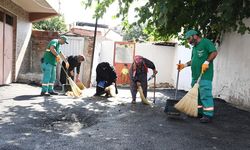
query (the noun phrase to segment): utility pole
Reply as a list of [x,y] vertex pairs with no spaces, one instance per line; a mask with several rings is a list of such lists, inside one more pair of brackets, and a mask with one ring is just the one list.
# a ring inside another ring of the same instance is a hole
[[[96,40],[97,29],[98,23],[98,17],[96,17],[95,24],[94,36],[93,43],[92,57],[91,60],[92,60],[90,69],[89,82],[89,87],[91,83],[92,70],[94,61],[94,59],[95,46]],[[97,2],[97,4],[99,4],[99,0]]]

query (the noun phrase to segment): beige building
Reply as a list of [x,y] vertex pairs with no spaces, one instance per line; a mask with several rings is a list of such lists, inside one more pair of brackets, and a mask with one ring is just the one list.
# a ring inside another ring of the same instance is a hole
[[32,31],[32,22],[38,21],[53,16],[58,15],[59,4],[59,0],[1,0],[0,3],[0,85],[7,84],[16,81],[23,59],[29,43]]

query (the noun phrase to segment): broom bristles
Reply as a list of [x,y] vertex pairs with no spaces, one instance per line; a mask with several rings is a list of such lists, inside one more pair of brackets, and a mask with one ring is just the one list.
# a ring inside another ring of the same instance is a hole
[[147,105],[150,105],[149,101],[146,99],[143,93],[142,87],[140,86],[138,86],[138,91],[139,91],[142,102]]
[[175,105],[174,107],[178,110],[188,115],[193,117],[197,117],[198,113],[198,92],[199,84],[196,83],[190,91],[176,104]]
[[115,87],[114,85],[111,85],[105,88],[106,93],[107,92],[113,97],[115,97],[116,96]]
[[69,82],[70,85],[74,96],[77,97],[79,97],[82,93],[82,92],[71,78],[68,78]]

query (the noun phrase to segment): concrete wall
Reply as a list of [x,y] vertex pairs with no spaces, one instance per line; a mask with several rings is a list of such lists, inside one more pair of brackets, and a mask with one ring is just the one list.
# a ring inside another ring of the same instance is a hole
[[42,73],[40,67],[40,61],[43,56],[45,50],[50,40],[55,39],[53,38],[58,38],[58,32],[43,31],[33,30],[32,33],[31,40],[30,38],[29,43],[26,51],[21,62],[20,69],[17,79],[18,82],[27,82],[34,81],[38,83],[39,83],[42,77]]
[[96,85],[96,68],[99,63],[104,62],[108,62],[112,65],[113,65],[114,49],[114,41],[102,41],[101,39],[97,39],[95,46],[95,51],[93,63],[91,78],[91,85],[94,86]]
[[[215,66],[214,92],[214,95],[226,100],[227,101],[242,108],[246,108],[250,109],[250,75],[249,77],[250,71],[249,63],[250,59],[250,53],[249,48],[250,34],[241,35],[236,33],[228,33],[223,36],[223,40],[221,45],[219,48],[219,52],[218,56],[215,61],[216,65]],[[250,18],[246,22],[249,27],[250,25]]]
[[[191,51],[193,50],[183,47],[185,46],[176,45],[174,60],[174,62],[172,72],[172,77],[171,75],[172,80],[171,80],[175,87],[176,87],[177,77],[177,73],[178,73],[176,64],[180,63],[179,62],[180,59],[181,61],[181,63],[185,63],[191,60]],[[188,67],[179,72],[179,80],[178,89],[189,90],[191,87],[191,67]]]
[[[140,55],[152,61],[155,65],[158,72],[156,80],[157,83],[165,83],[165,82],[173,84],[173,80],[171,77],[174,64],[175,47],[167,46],[160,46],[154,45],[150,43],[136,43],[135,50],[135,55]],[[151,69],[150,68],[148,75],[152,75],[153,73]],[[152,80],[148,83],[152,83],[153,82]]]

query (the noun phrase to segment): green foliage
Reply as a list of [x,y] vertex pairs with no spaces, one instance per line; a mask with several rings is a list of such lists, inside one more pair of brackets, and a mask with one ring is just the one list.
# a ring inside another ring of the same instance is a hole
[[128,27],[123,29],[125,33],[123,36],[123,40],[128,41],[147,41],[149,38],[148,34],[146,34],[142,27],[138,25],[129,25],[129,28],[128,25],[123,25]]
[[[166,40],[172,38],[177,38],[182,39],[184,35],[179,35],[180,33],[185,32],[190,29],[194,29],[200,32],[204,36],[214,40],[218,39],[222,33],[235,31],[241,34],[245,34],[248,31],[250,34],[250,27],[245,25],[244,20],[245,19],[250,17],[250,0],[147,0],[147,3],[143,6],[135,8],[136,13],[137,13],[136,17],[139,18],[135,24],[141,25],[142,24],[146,25],[145,32],[156,40]],[[133,2],[139,0],[118,0],[120,9],[116,16],[117,17],[122,17],[123,20],[126,21],[130,7]],[[96,17],[100,17],[103,16],[106,10],[115,0],[101,0],[98,4],[96,8]],[[93,0],[86,0],[89,2],[87,6],[91,6]],[[129,27],[128,25],[124,27]]]
[[64,17],[60,16],[55,16],[55,17],[47,19],[48,20],[44,20],[39,22],[33,23],[33,29],[43,30],[50,31],[54,31],[63,32],[67,31],[66,25],[64,19]]

